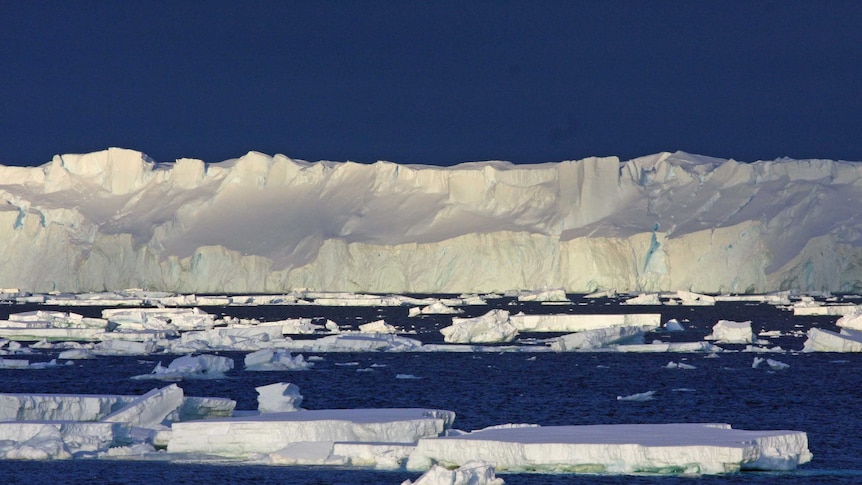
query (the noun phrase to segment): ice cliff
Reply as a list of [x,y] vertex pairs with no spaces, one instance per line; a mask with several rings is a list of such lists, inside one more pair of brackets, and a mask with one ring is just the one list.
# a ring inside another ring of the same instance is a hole
[[0,287],[34,291],[92,291],[138,288],[191,292],[280,292],[294,288],[374,292],[483,292],[513,289],[564,288],[575,293],[611,289],[626,291],[764,292],[782,289],[862,292],[862,216],[862,164],[825,160],[782,160],[742,163],[681,153],[662,153],[626,161],[612,157],[529,165],[492,161],[444,167],[374,163],[307,162],[252,152],[240,158],[211,164],[189,158],[161,164],[136,151],[114,148],[82,155],[59,155],[40,167],[0,167]]

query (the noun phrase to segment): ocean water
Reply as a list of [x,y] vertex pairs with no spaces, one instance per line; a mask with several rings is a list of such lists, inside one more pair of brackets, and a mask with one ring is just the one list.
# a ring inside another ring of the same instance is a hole
[[[493,300],[486,306],[465,307],[466,316],[482,315],[492,307],[528,313],[661,313],[663,322],[676,317],[687,329],[680,333],[647,333],[647,341],[701,341],[719,319],[750,321],[755,332],[778,330],[785,335],[769,339],[768,347],[780,346],[787,352],[764,354],[741,352],[743,345],[723,345],[728,350],[713,358],[702,354],[631,354],[608,352],[548,353],[325,353],[312,370],[300,372],[242,372],[243,352],[220,353],[235,359],[236,369],[220,380],[179,382],[187,395],[227,397],[237,400],[239,409],[256,409],[256,386],[287,381],[299,385],[306,409],[382,407],[428,407],[456,411],[455,428],[469,430],[508,422],[550,425],[694,422],[724,422],[741,429],[787,429],[807,431],[813,460],[795,471],[776,473],[749,472],[709,477],[513,474],[499,473],[507,484],[642,483],[862,483],[862,354],[798,353],[805,339],[803,333],[812,326],[834,330],[836,317],[800,317],[766,304],[721,303],[713,307],[656,306],[628,307],[606,299],[588,305],[574,294],[575,304],[563,306]],[[313,467],[251,466],[229,462],[204,464],[157,461],[105,460],[79,460],[43,462],[0,461],[0,475],[5,483],[186,483],[243,482],[304,484],[396,484],[419,477],[418,473]],[[0,370],[0,392],[25,392],[140,394],[163,384],[157,381],[133,380],[129,377],[150,372],[158,360],[167,365],[175,356],[160,355],[143,357],[103,357],[58,368],[39,370]],[[206,307],[208,312],[266,320],[300,316],[328,318],[348,328],[381,318],[425,342],[442,342],[438,329],[450,323],[448,315],[408,319],[406,307],[362,308],[298,306]],[[751,368],[754,357],[769,357],[790,365],[788,369]],[[655,390],[655,400],[640,402],[617,401],[617,396]],[[98,316],[102,308],[50,308]],[[34,306],[0,306],[0,318]],[[58,352],[44,351],[27,357],[32,361],[49,360]],[[671,360],[696,366],[689,370],[664,368]],[[547,338],[548,334],[520,335],[524,342]],[[395,378],[398,374],[415,376],[411,379]]]

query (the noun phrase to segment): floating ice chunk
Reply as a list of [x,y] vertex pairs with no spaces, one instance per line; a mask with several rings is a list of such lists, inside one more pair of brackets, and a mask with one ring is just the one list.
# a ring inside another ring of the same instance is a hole
[[153,428],[161,424],[166,417],[178,409],[183,403],[183,390],[174,384],[160,389],[154,389],[136,399],[121,409],[105,417],[100,421],[110,423],[123,423],[142,428]]
[[281,325],[283,335],[312,334],[329,327],[329,325],[335,323],[327,320],[323,327],[322,325],[314,324],[312,318],[297,318],[293,319],[287,319],[274,322],[267,322],[268,325]]
[[344,334],[332,335],[312,340],[294,340],[283,346],[293,351],[316,352],[354,352],[387,351],[395,352],[420,350],[423,346],[420,341],[391,334],[376,334],[346,333]]
[[225,373],[233,368],[234,365],[233,360],[227,357],[205,354],[204,355],[192,356],[191,355],[180,357],[174,360],[165,368],[159,362],[151,373],[132,377],[136,379],[176,380],[189,379],[218,379],[223,378]]
[[665,331],[673,332],[684,331],[685,329],[679,322],[679,321],[675,319],[671,319],[666,322],[665,327]]
[[757,368],[765,361],[771,370],[782,370],[791,367],[787,364],[776,360],[770,359],[766,359],[755,357],[752,364],[752,368]]
[[60,352],[57,359],[75,360],[79,360],[92,359],[96,357],[95,353],[88,349],[71,349]]
[[388,324],[383,320],[377,320],[372,322],[360,325],[358,327],[360,332],[365,333],[373,333],[392,334],[397,332],[397,329],[393,326]]
[[173,423],[168,452],[205,453],[226,456],[240,457],[255,453],[273,453],[293,443],[306,442],[349,442],[414,443],[421,438],[438,436],[451,426],[455,414],[450,411],[423,409],[359,409],[335,410],[305,410],[301,412],[275,413],[252,416]]
[[521,313],[509,316],[509,321],[518,331],[527,332],[577,332],[602,328],[623,326],[659,327],[661,314],[547,314],[528,315]]
[[471,318],[452,317],[452,325],[439,329],[444,337],[444,341],[450,343],[491,343],[510,342],[517,336],[518,332],[514,325],[509,320],[509,314],[506,310],[494,309],[482,316]]
[[822,303],[811,300],[810,302],[797,302],[793,307],[794,316],[811,316],[840,315],[850,315],[860,311],[860,306],[852,304],[822,305]]
[[408,316],[428,315],[437,314],[456,314],[463,313],[463,310],[448,306],[439,300],[429,305],[421,308],[416,307],[409,309]]
[[474,460],[468,462],[453,470],[440,465],[434,465],[418,479],[414,482],[407,480],[401,484],[403,485],[504,485],[503,479],[496,477],[493,465],[484,461]]
[[862,352],[862,333],[845,330],[842,330],[840,334],[827,330],[815,328],[811,328],[807,333],[807,339],[804,344],[803,348],[803,352]]
[[655,395],[656,391],[645,391],[647,392],[637,393],[626,396],[617,396],[617,401],[627,401],[642,402],[646,401],[653,400]]
[[629,305],[661,305],[661,301],[659,295],[654,293],[644,293],[624,301],[620,304]]
[[862,307],[857,307],[856,311],[852,313],[846,314],[840,318],[836,321],[836,325],[844,328],[853,330],[862,331]]
[[227,327],[201,331],[193,331],[182,333],[179,341],[171,341],[171,350],[176,353],[215,350],[259,350],[263,348],[270,348],[277,344],[285,341],[283,334],[283,326],[278,324],[272,325],[263,324],[251,327]]
[[277,383],[264,386],[260,386],[255,388],[258,394],[258,411],[261,413],[270,413],[291,412],[299,410],[303,399],[298,386],[290,383]]
[[97,355],[148,355],[156,352],[157,342],[153,340],[149,340],[140,342],[124,340],[106,340],[95,344],[92,352]]
[[696,369],[696,366],[695,366],[681,362],[677,363],[677,362],[670,361],[665,367],[665,368],[672,369],[680,369],[689,370]]
[[756,345],[747,345],[743,350],[743,352],[762,353],[784,353],[784,350],[779,346],[770,347],[772,348]]
[[725,424],[635,424],[631,425],[608,425],[533,427],[485,430],[457,436],[420,439],[407,464],[408,469],[425,468],[430,462],[453,468],[473,460],[481,460],[495,465],[497,471],[524,471],[608,473],[626,474],[637,473],[661,473],[672,474],[695,473],[712,474],[734,472],[742,470],[791,470],[811,460],[806,433],[797,431],[757,431],[735,430]]
[[30,363],[29,360],[23,359],[6,359],[0,358],[0,369],[24,369],[29,368]]
[[211,329],[215,323],[215,316],[207,313],[197,308],[121,308],[119,309],[106,309],[102,311],[102,317],[122,330],[128,329],[137,330],[159,330],[172,329],[185,331]]
[[38,421],[36,422],[0,422],[0,458],[9,459],[43,460],[54,459],[66,459],[83,456],[91,456],[98,452],[107,450],[115,440],[116,425],[112,423],[62,421]]
[[591,293],[585,295],[584,298],[590,299],[607,298],[616,298],[617,294],[616,290],[606,290],[602,291],[599,291]]
[[520,291],[517,297],[518,301],[527,302],[567,302],[571,301],[567,297],[564,288],[557,288],[555,289],[549,289],[529,291]]
[[681,300],[683,305],[687,305],[708,306],[715,305],[716,300],[715,297],[691,292],[690,291],[678,290],[675,295]]
[[97,421],[132,402],[138,396],[100,395],[48,394],[37,394],[3,393],[0,397],[0,421]]
[[643,343],[643,331],[638,327],[610,327],[569,334],[552,339],[548,339],[552,350],[560,352],[578,350],[593,350],[603,348],[612,345],[631,343]]
[[286,370],[297,371],[310,369],[315,364],[312,362],[307,362],[301,354],[294,357],[287,350],[278,350],[264,349],[247,354],[244,359],[245,369],[249,371],[281,371]]
[[713,340],[719,343],[752,343],[754,339],[753,333],[751,327],[751,321],[739,322],[724,320],[719,320],[713,327],[712,333],[704,338],[707,340]]

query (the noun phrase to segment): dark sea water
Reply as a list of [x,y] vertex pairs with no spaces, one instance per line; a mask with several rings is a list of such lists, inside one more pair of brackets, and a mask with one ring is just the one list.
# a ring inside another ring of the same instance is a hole
[[[428,407],[456,411],[455,428],[469,430],[505,423],[530,423],[549,425],[696,422],[724,422],[740,429],[788,429],[806,431],[814,459],[794,472],[769,473],[751,472],[709,477],[499,474],[509,484],[556,484],[595,483],[619,484],[734,483],[862,483],[862,354],[799,353],[805,338],[799,334],[812,326],[833,329],[836,317],[795,317],[790,313],[765,304],[721,303],[713,307],[656,306],[631,308],[606,299],[589,305],[549,306],[519,303],[504,298],[480,307],[467,307],[467,316],[480,315],[495,307],[528,313],[662,313],[662,322],[675,317],[688,329],[683,333],[647,333],[647,341],[700,341],[718,320],[752,321],[753,330],[779,330],[788,335],[769,339],[769,347],[780,345],[786,353],[723,352],[713,359],[703,354],[632,354],[608,352],[567,353],[328,353],[308,372],[244,372],[241,352],[220,353],[235,359],[236,367],[223,380],[179,382],[187,395],[235,398],[239,409],[256,409],[256,386],[289,381],[299,386],[307,409],[381,407]],[[212,464],[117,460],[77,460],[44,462],[0,461],[0,476],[3,483],[181,483],[396,484],[419,477],[419,473],[312,467],[252,466],[230,463]],[[0,370],[0,392],[142,394],[162,383],[129,378],[150,371],[158,360],[167,365],[175,356],[164,355],[143,357],[103,357],[60,368],[37,370]],[[362,308],[291,306],[204,308],[208,312],[268,320],[300,316],[329,318],[346,327],[380,319],[415,333],[408,336],[427,342],[442,342],[438,329],[450,323],[448,315],[407,319],[407,308]],[[769,357],[790,365],[789,369],[774,371],[764,366],[751,368],[754,357]],[[617,396],[655,390],[655,400],[643,402],[617,401]],[[102,308],[50,308],[98,316]],[[33,306],[2,306],[0,319]],[[28,356],[31,361],[50,360],[58,351],[47,351]],[[697,366],[690,370],[663,368],[670,360]],[[396,374],[412,374],[419,379],[396,379]],[[549,335],[521,335],[527,341]],[[729,350],[742,350],[742,345],[724,345]]]

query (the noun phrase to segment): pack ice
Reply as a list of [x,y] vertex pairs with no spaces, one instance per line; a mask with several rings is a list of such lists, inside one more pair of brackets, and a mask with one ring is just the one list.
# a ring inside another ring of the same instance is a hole
[[[844,161],[783,159],[745,163],[682,153],[661,153],[625,161],[612,157],[529,165],[493,161],[465,163],[451,167],[319,161],[314,163],[251,152],[240,158],[209,164],[189,158],[158,164],[140,152],[113,147],[96,153],[58,155],[40,167],[0,167],[0,288],[78,293],[133,288],[202,293],[279,293],[293,288],[376,293],[457,293],[553,288],[571,292],[680,290],[707,293],[758,293],[786,289],[856,292],[862,287],[862,247],[857,243],[861,223],[855,212],[862,198],[862,165]],[[554,300],[553,294],[536,294],[531,298]]]
[[[37,394],[0,394],[0,457],[9,459],[50,459],[136,457],[140,459],[230,459],[284,465],[331,465],[428,471],[423,483],[433,483],[431,476],[465,477],[497,483],[492,471],[639,473],[724,473],[742,470],[791,470],[811,459],[804,431],[742,431],[723,424],[617,425],[565,426],[503,425],[467,433],[452,429],[455,412],[422,408],[301,410],[299,389],[294,384],[280,383],[258,387],[258,411],[235,411],[235,402],[225,398],[188,398],[175,384],[137,396]],[[438,466],[462,470],[451,475]]]

